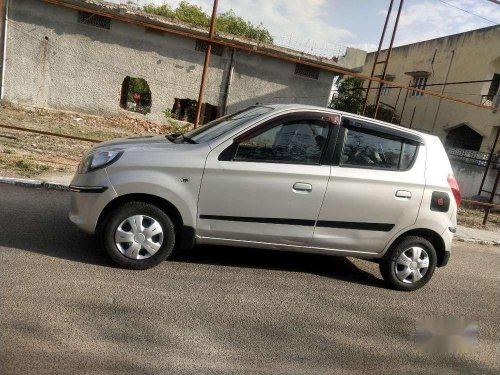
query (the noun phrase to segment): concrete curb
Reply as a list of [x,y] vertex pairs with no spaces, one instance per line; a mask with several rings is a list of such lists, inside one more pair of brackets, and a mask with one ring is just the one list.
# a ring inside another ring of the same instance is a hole
[[30,187],[43,188],[54,190],[69,191],[69,186],[59,183],[47,181],[32,179],[13,178],[7,177],[0,177],[0,183]]

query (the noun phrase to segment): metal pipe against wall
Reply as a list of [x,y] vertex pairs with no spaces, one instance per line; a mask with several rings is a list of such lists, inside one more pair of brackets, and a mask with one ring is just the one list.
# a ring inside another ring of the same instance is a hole
[[[498,170],[497,173],[495,180],[488,203],[491,204],[493,203],[497,188],[499,183],[500,177],[500,170]],[[485,214],[483,220],[483,225],[486,225],[489,214],[491,207],[492,206],[486,206],[485,209]]]
[[[409,91],[407,89],[405,96],[404,103],[403,101],[403,106],[401,112],[400,119],[400,123],[402,122],[405,108],[408,96]],[[411,83],[411,79],[408,84],[409,86]]]
[[218,4],[218,0],[214,0],[209,35],[209,39],[205,55],[205,59],[203,69],[201,80],[199,93],[197,105],[196,115],[194,125],[195,128],[198,127],[200,118],[203,100],[205,88],[206,81],[206,77],[208,70],[211,52],[212,42],[215,31],[215,26],[217,11]]
[[411,118],[409,127],[411,130],[413,123],[413,121],[416,109],[416,106],[414,106],[413,112]]
[[[386,75],[387,67],[389,63],[391,54],[398,25],[403,6],[404,0],[400,0],[400,2],[398,10],[390,43],[385,60],[382,76],[382,80],[385,80]],[[382,88],[384,83],[379,83],[375,104],[375,108],[373,118],[376,118],[379,106],[380,97]]]
[[480,186],[479,190],[478,195],[481,195],[488,172],[490,167],[494,152],[495,152],[496,146],[499,138],[500,132],[500,125],[497,129],[497,133],[491,150],[488,158],[485,170]]
[[[3,30],[3,47],[2,64],[1,71],[0,94],[0,100],[4,100],[5,90],[5,74],[6,70],[7,52],[7,36],[8,32],[9,10],[9,4],[10,0],[6,0],[5,5],[5,22],[2,22]],[[1,13],[3,19],[2,8],[2,0],[0,0],[0,15]]]
[[226,83],[223,102],[222,113],[225,116],[227,112],[227,108],[229,97],[233,74],[234,72],[234,57],[235,49],[233,48],[231,52],[231,56],[230,65],[228,76]]
[[[445,81],[442,88],[441,93],[442,94],[444,94],[444,90],[445,90],[448,79],[453,61],[455,52],[455,50],[452,50],[452,54],[445,78]],[[442,100],[442,98],[439,98],[438,107],[437,107],[432,127],[431,133],[433,133],[436,124],[440,109]]]
[[[397,107],[401,93],[402,89],[400,87],[398,94],[396,102],[394,106],[394,109],[391,117],[391,121],[390,121],[392,124],[396,113]],[[400,121],[401,123],[401,118]]]
[[0,0],[0,36],[3,30],[2,28],[3,24],[3,0]]
[[[381,50],[387,27],[390,17],[394,0],[391,0],[389,5],[388,12],[384,24],[381,36],[379,43],[378,48],[374,56],[373,64],[371,72],[370,77],[374,76],[375,69],[378,62],[378,58]],[[362,107],[361,114],[364,115],[366,109],[368,98],[372,83],[372,80],[369,80],[365,96]]]

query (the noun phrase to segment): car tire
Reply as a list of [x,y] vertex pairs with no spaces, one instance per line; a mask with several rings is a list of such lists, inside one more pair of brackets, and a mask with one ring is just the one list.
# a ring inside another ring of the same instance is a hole
[[159,264],[170,256],[175,246],[176,235],[175,226],[167,213],[152,204],[143,202],[128,202],[114,210],[108,215],[100,232],[100,239],[103,247],[112,260],[120,266],[126,268],[140,270],[151,268]]
[[408,236],[397,242],[385,255],[379,263],[380,271],[384,280],[388,283],[395,289],[403,291],[411,291],[416,290],[424,286],[431,278],[435,270],[437,261],[437,256],[434,246],[429,241],[422,237],[416,236]]

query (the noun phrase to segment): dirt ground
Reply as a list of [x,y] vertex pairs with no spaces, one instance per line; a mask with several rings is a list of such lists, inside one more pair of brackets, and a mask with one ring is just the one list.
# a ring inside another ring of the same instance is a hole
[[471,228],[486,229],[498,231],[500,230],[500,212],[490,212],[488,218],[487,223],[484,227],[482,224],[484,216],[484,208],[476,207],[475,208],[462,206],[458,211],[457,220],[458,224],[467,227]]
[[[153,123],[133,116],[96,116],[70,112],[23,107],[3,103],[0,108],[0,124],[33,129],[55,133],[103,141],[118,137],[145,134],[157,134],[175,132],[180,128],[185,128],[189,124],[172,120],[166,120],[164,124]],[[15,130],[0,128],[0,176],[14,177],[43,178],[47,176],[55,176],[72,174],[84,153],[96,143],[75,140]]]

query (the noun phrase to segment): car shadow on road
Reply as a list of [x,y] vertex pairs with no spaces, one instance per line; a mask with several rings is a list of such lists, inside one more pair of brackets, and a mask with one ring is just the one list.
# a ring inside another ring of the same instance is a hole
[[69,203],[69,194],[65,192],[42,189],[28,188],[17,186],[8,186],[2,185],[0,192],[0,247],[24,250],[48,256],[91,264],[108,266],[112,264],[99,249],[98,244],[94,237],[77,229],[68,219]]
[[[0,216],[0,247],[23,250],[77,262],[109,267],[116,267],[101,249],[95,237],[77,229],[68,219],[69,203],[69,196],[66,192],[8,186],[2,186],[1,190],[0,205],[2,212]],[[178,252],[173,261],[188,263],[208,264],[221,266],[262,269],[308,273],[367,285],[384,287],[383,282],[371,273],[359,268],[347,258],[313,254],[231,247],[200,245],[191,250]]]
[[250,268],[307,273],[365,285],[386,288],[386,284],[372,273],[358,267],[348,258],[328,255],[281,251],[223,246],[200,245],[191,250],[177,253],[172,261],[232,267]]

